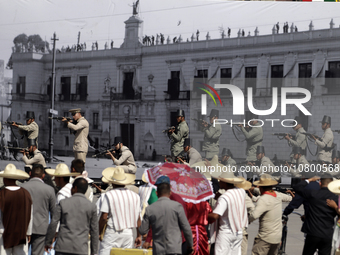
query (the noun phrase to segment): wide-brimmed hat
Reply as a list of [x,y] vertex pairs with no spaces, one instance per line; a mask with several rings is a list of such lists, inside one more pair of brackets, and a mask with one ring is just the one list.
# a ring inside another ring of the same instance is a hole
[[15,165],[13,164],[8,164],[3,171],[0,172],[0,177],[10,179],[18,180],[27,179],[30,177],[25,171],[17,169]]
[[232,184],[239,184],[243,182],[244,181],[240,178],[235,176],[233,172],[229,171],[228,172],[224,172],[220,175],[218,179],[223,182],[229,183]]
[[105,169],[104,169],[102,173],[102,176],[105,178],[111,183],[119,185],[125,185],[133,183],[136,178],[135,174],[131,174],[125,173],[124,169],[120,167],[109,167]]
[[217,154],[215,155],[209,163],[211,167],[207,166],[207,162],[205,161],[201,161],[194,164],[189,167],[191,167],[205,175],[208,180],[211,180],[211,177],[218,179],[221,173],[222,172],[216,171],[210,171],[214,169],[216,170],[218,169],[222,169],[222,170],[226,168],[226,166],[220,163],[219,163]]
[[337,195],[340,195],[340,180],[336,180],[331,182],[328,184],[328,189],[333,193]]
[[81,174],[82,173],[74,173],[70,172],[70,171],[67,165],[63,163],[61,163],[57,165],[55,169],[45,169],[46,173],[52,176],[60,177],[77,176]]
[[147,179],[146,181],[145,173],[144,172],[142,176],[142,180],[144,183],[148,183]]
[[241,188],[245,190],[249,190],[252,186],[252,183],[248,181],[244,178],[242,177],[238,177],[243,180],[243,182],[238,184],[235,184],[236,187]]
[[256,181],[255,180],[253,184],[256,186],[274,186],[278,184],[278,182],[273,179],[271,175],[267,174],[262,174],[260,178],[260,180]]

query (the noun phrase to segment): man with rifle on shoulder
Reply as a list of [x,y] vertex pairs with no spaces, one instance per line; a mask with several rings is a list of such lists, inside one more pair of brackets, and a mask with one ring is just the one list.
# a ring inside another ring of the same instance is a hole
[[19,133],[24,136],[24,147],[27,147],[28,143],[28,139],[35,139],[37,147],[38,147],[38,143],[39,127],[37,123],[35,121],[35,115],[33,111],[27,111],[26,114],[26,124],[28,125],[19,125],[18,123],[14,122],[13,121],[11,125],[18,128],[19,129]]
[[86,162],[86,157],[88,150],[88,142],[89,124],[87,120],[81,115],[81,108],[76,108],[78,109],[72,109],[68,111],[73,115],[73,119],[72,124],[70,119],[68,118],[63,117],[62,120],[63,122],[67,122],[67,127],[71,130],[75,131],[75,138],[73,148],[74,155],[75,159],[80,159]]
[[177,115],[176,117],[178,124],[176,128],[170,129],[168,131],[168,136],[171,141],[171,156],[173,156],[177,157],[183,150],[183,146],[185,138],[188,138],[189,134],[189,128],[185,120],[185,114],[183,110],[179,109],[178,111],[177,109]]

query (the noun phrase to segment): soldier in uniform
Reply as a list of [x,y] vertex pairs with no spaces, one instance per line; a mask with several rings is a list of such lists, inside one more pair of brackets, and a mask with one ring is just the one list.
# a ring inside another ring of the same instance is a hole
[[204,135],[203,150],[204,151],[206,152],[205,157],[206,159],[211,160],[214,156],[219,154],[219,139],[222,133],[222,129],[220,124],[215,124],[215,128],[213,124],[214,120],[219,118],[219,111],[215,109],[212,109],[209,116],[210,120],[210,124],[206,122],[202,123]]
[[73,148],[74,155],[75,159],[80,159],[84,161],[85,162],[86,161],[86,157],[88,150],[88,142],[89,124],[87,120],[81,115],[81,108],[76,108],[78,109],[73,109],[69,110],[73,117],[73,123],[72,123],[65,118],[62,119],[63,122],[67,122],[67,127],[72,130],[75,131],[75,138]]
[[184,145],[183,146],[184,152],[188,153],[188,163],[181,161],[185,164],[190,166],[198,162],[201,162],[202,160],[202,158],[200,154],[196,149],[191,146],[191,140],[190,138],[186,138],[184,141]]
[[[27,167],[32,168],[33,166],[33,164],[39,164],[43,166],[44,167],[46,167],[46,163],[44,157],[41,153],[37,148],[35,139],[28,139],[28,150],[30,151],[20,151],[24,154],[23,155],[22,159],[26,165],[25,168]],[[32,156],[29,158],[27,157]]]
[[177,113],[177,120],[178,124],[176,128],[175,129],[171,129],[168,131],[168,135],[171,140],[171,156],[173,156],[177,157],[183,150],[183,146],[185,138],[188,138],[189,134],[189,128],[185,120],[185,114],[183,110],[178,110]]
[[321,120],[322,126],[323,131],[324,129],[324,133],[320,140],[315,138],[315,136],[312,136],[318,148],[317,158],[320,163],[331,163],[331,159],[332,153],[330,148],[332,147],[334,137],[331,128],[331,117],[324,115],[322,122]]
[[308,174],[308,171],[304,171],[310,168],[310,165],[305,156],[303,153],[303,149],[300,147],[294,147],[293,150],[293,157],[295,161],[295,167],[290,166],[290,172],[294,178],[301,178],[307,174]]
[[324,170],[322,171],[329,174],[334,178],[339,178],[340,176],[340,168],[339,161],[340,157],[339,150],[338,152],[336,147],[335,147],[332,152],[332,164],[329,164],[326,171]]
[[[305,135],[303,134],[306,132],[302,126],[302,121],[301,117],[296,116],[295,119],[295,120],[297,123],[297,125],[292,129],[296,131],[295,139],[293,139],[288,135],[285,136],[285,138],[288,142],[289,145],[293,146],[293,148],[290,156],[291,160],[291,162],[295,163],[294,155],[293,150],[294,152],[294,148],[299,147],[302,149],[302,154],[305,155],[306,155],[307,140]],[[290,124],[295,124],[294,122]]]
[[236,167],[237,165],[236,161],[232,158],[232,154],[230,150],[229,149],[223,148],[221,158],[221,163],[226,166],[230,166],[231,169],[234,165]]
[[260,124],[257,120],[253,119],[248,123],[252,126],[250,130],[246,130],[244,126],[243,125],[239,125],[245,137],[247,144],[246,152],[247,158],[246,156],[246,161],[254,161],[257,159],[256,154],[257,147],[262,145],[263,137],[263,132],[262,128]]
[[[259,161],[260,165],[260,166],[257,172],[261,175],[264,173],[266,173],[272,175],[274,172],[275,166],[271,160],[267,157],[265,155],[265,151],[264,146],[257,146],[256,153],[257,160]],[[248,163],[250,164],[254,166],[256,165],[253,163]],[[273,178],[276,179],[278,178]]]
[[120,155],[119,159],[115,158],[119,156],[115,155],[109,151],[108,151],[107,155],[109,155],[113,161],[113,162],[116,166],[120,166],[123,170],[124,168],[125,173],[134,174],[136,173],[137,167],[135,163],[134,157],[132,153],[129,149],[129,148],[123,145],[122,138],[120,137],[115,137],[113,146],[115,147],[115,151],[120,153]]
[[36,139],[36,144],[38,148],[38,143],[39,127],[37,123],[35,121],[35,115],[33,111],[27,111],[26,114],[26,124],[28,125],[19,125],[14,122],[13,122],[12,126],[16,127],[19,129],[19,133],[22,135],[24,135],[24,147],[27,147],[28,145],[28,139]]

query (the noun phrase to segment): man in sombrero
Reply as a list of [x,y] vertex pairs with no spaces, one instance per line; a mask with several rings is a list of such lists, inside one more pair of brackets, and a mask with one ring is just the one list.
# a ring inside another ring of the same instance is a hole
[[29,175],[24,171],[16,169],[15,165],[9,163],[4,170],[5,171],[0,172],[0,177],[2,177],[4,182],[5,188],[0,191],[0,254],[4,254],[8,255],[13,254],[27,254],[28,250],[28,245],[26,245],[30,240],[32,229],[33,209],[31,196],[27,190],[16,185],[16,180],[28,179]]
[[125,173],[124,169],[120,167],[109,167],[103,170],[102,175],[114,188],[106,193],[101,205],[100,210],[102,214],[99,221],[99,233],[102,233],[106,224],[106,228],[103,239],[100,244],[100,249],[99,254],[109,254],[112,247],[113,248],[133,248],[134,244],[133,235],[133,228],[137,228],[141,224],[140,213],[140,198],[136,193],[126,188],[125,185],[128,185],[134,182],[136,177],[134,174]]
[[245,197],[246,195],[243,189],[236,187],[235,184],[239,184],[243,182],[243,179],[235,177],[232,171],[224,172],[218,177],[220,188],[227,191],[219,197],[215,209],[208,215],[209,223],[219,220],[219,226],[218,233],[216,237],[215,248],[215,254],[222,255],[237,254],[241,254],[241,245],[243,237],[243,229],[248,226],[248,219],[245,201]]
[[291,196],[278,192],[273,191],[273,187],[279,183],[275,180],[274,180],[272,176],[268,174],[262,174],[259,181],[255,181],[254,185],[259,187],[261,195],[257,202],[255,209],[250,213],[249,218],[250,223],[254,221],[259,218],[259,230],[258,234],[255,238],[254,243],[252,250],[252,254],[277,254],[280,245],[282,234],[282,202],[289,202],[293,199]]

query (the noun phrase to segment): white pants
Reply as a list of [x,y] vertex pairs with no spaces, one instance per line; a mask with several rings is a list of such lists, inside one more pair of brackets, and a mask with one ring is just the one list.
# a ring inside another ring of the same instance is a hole
[[116,231],[108,226],[107,227],[104,236],[103,240],[100,244],[99,254],[102,255],[109,255],[110,253],[111,248],[133,248],[134,243],[133,238],[133,230],[131,229],[125,229],[121,231],[116,232]]
[[216,238],[215,249],[215,255],[241,255],[241,245],[243,237],[243,231],[239,231],[237,234],[233,234],[231,230],[219,230],[218,234]]
[[26,241],[26,245],[22,244],[23,245],[18,245],[11,248],[5,249],[4,247],[2,234],[0,234],[0,254],[3,255],[24,255],[28,254],[28,246]]

